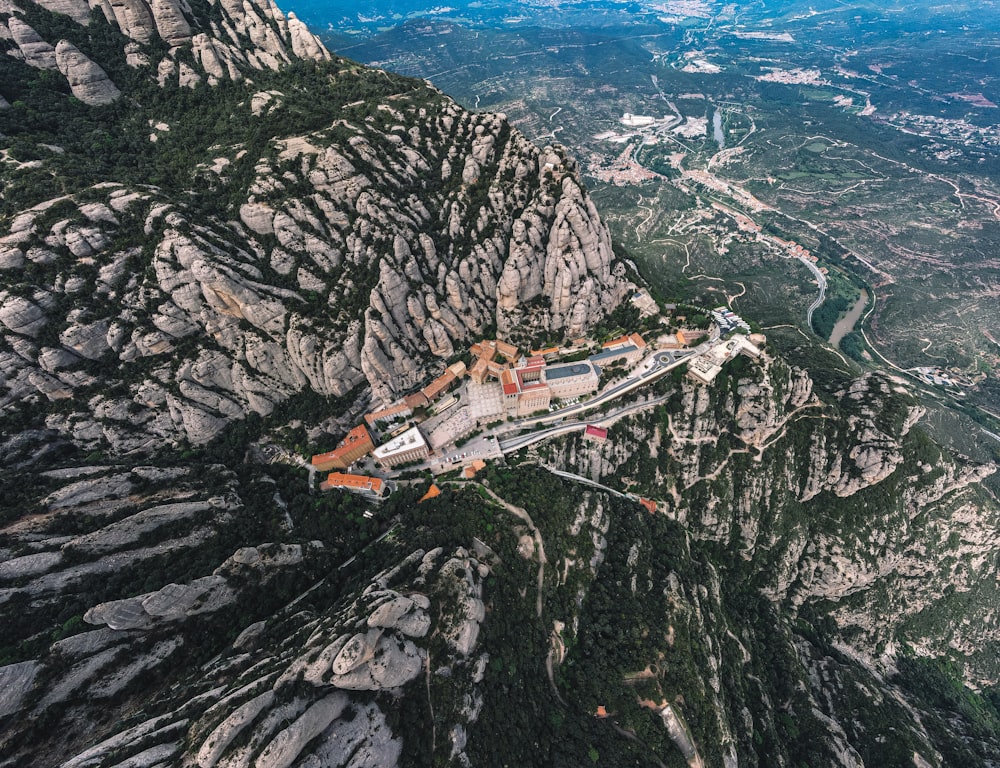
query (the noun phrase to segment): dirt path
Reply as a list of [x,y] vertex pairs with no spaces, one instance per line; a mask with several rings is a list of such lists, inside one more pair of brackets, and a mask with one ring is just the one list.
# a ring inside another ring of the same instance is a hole
[[[537,581],[536,615],[541,619],[543,608],[543,593],[544,571],[547,560],[544,549],[544,542],[539,530],[526,510],[511,504],[488,488],[480,484],[481,488],[495,501],[512,514],[527,523],[534,540],[539,562]],[[551,643],[545,662],[546,672],[552,691],[562,706],[568,706],[562,697],[555,683],[552,656],[552,650]]]
[[527,511],[508,502],[488,488],[480,485],[488,495],[505,509],[527,523],[533,538],[539,562],[539,568],[537,580],[537,590],[536,613],[540,619],[542,615],[544,571],[547,560],[544,549],[544,542],[540,532]]

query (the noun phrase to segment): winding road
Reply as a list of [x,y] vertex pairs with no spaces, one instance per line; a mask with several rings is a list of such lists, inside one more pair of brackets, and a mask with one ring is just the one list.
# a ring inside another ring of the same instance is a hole
[[827,286],[827,281],[826,277],[813,262],[803,256],[798,256],[798,260],[804,264],[813,274],[816,277],[819,288],[819,294],[816,300],[810,306],[807,311],[807,324],[812,330],[812,320],[815,310],[824,303]]

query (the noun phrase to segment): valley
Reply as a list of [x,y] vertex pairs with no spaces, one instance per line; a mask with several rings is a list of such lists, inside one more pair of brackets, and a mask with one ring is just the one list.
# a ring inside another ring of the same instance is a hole
[[[556,23],[508,26],[486,20],[464,22],[438,17],[356,40],[342,50],[367,62],[428,78],[469,106],[501,111],[538,143],[557,141],[576,150],[605,220],[665,297],[675,295],[682,284],[691,299],[704,299],[721,286],[713,279],[750,286],[737,305],[767,326],[794,325],[813,331],[805,272],[789,281],[778,249],[760,249],[757,233],[801,246],[843,279],[820,319],[823,339],[865,290],[878,296],[865,325],[839,341],[844,353],[862,366],[887,360],[902,370],[938,364],[975,383],[964,390],[959,409],[995,432],[997,349],[981,331],[996,313],[997,264],[989,254],[998,232],[997,160],[989,100],[963,95],[971,78],[989,90],[996,77],[988,71],[991,45],[955,19],[937,21],[983,55],[959,59],[920,34],[934,20],[868,21],[871,32],[851,29],[841,11],[781,19],[785,36],[738,31],[731,18],[708,5],[700,16],[666,24],[620,8],[621,21],[566,29]],[[739,21],[765,31],[780,18],[754,9]],[[937,390],[934,399],[954,403],[948,390]],[[924,64],[930,57],[947,64],[934,70]],[[824,49],[801,40],[830,41]],[[717,23],[698,26],[710,15]]]

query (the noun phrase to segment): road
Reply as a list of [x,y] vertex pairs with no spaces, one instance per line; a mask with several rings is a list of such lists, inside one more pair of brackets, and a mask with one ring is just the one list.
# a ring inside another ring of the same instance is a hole
[[516,451],[540,441],[577,431],[582,431],[589,425],[603,426],[633,412],[643,410],[666,401],[668,397],[662,396],[653,399],[631,404],[606,415],[597,420],[577,421],[552,427],[500,441],[501,451],[505,454]]
[[558,470],[543,464],[540,466],[558,477],[582,484],[590,486],[609,493],[620,498],[630,498],[629,496],[617,490],[604,485],[587,477],[576,474]]
[[[638,387],[646,385],[697,356],[703,354],[708,350],[710,342],[706,342],[691,350],[661,351],[651,353],[642,364],[620,382],[614,384],[587,401],[541,416],[522,419],[498,428],[497,434],[519,430],[580,415],[587,411],[595,409]],[[711,342],[717,338],[717,326],[712,326],[715,330]]]
[[530,532],[533,538],[536,552],[538,557],[539,567],[537,578],[537,588],[536,611],[538,618],[542,617],[543,605],[544,569],[547,562],[544,547],[544,542],[540,531],[533,521],[529,513],[524,509],[511,504],[484,485],[478,484],[481,489],[492,499],[506,510],[528,524]]
[[819,294],[816,300],[810,306],[807,312],[807,325],[812,330],[812,320],[814,312],[824,302],[827,285],[827,281],[826,277],[813,262],[803,256],[798,256],[798,260],[804,264],[813,274],[816,277],[819,288]]

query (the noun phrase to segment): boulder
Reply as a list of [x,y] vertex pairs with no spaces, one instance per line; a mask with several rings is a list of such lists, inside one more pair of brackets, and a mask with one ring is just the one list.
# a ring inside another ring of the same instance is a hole
[[62,40],[56,46],[55,55],[58,68],[68,80],[74,96],[86,104],[93,106],[107,105],[116,100],[121,94],[120,90],[112,83],[103,69],[92,61],[66,40]]
[[42,666],[38,661],[32,660],[0,667],[0,719],[9,716],[19,711],[25,698],[32,689],[36,678]]
[[59,69],[56,56],[56,50],[37,33],[33,28],[16,16],[12,16],[7,21],[7,25],[13,39],[24,58],[25,63],[39,69],[55,70]]

